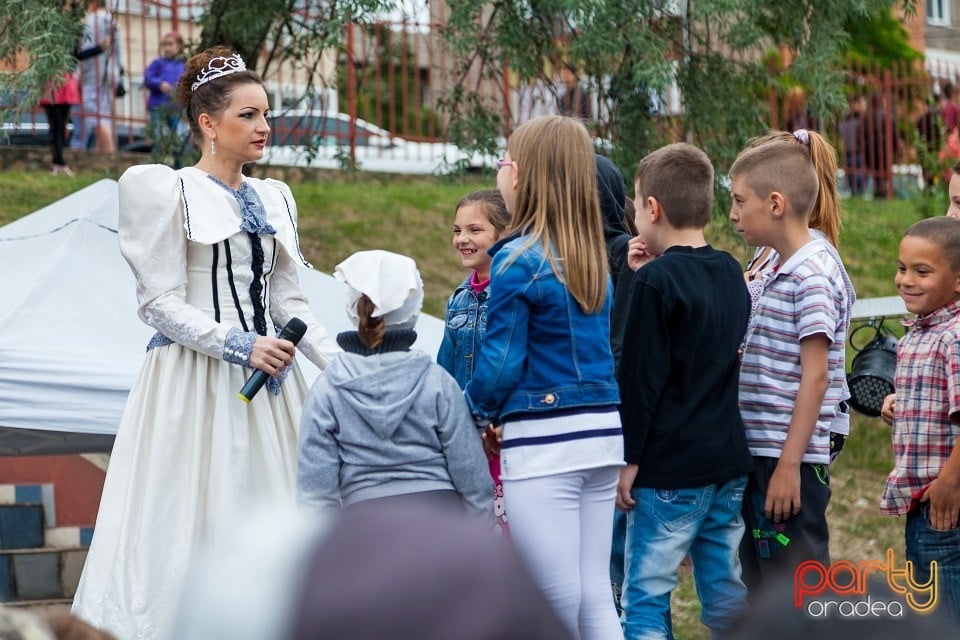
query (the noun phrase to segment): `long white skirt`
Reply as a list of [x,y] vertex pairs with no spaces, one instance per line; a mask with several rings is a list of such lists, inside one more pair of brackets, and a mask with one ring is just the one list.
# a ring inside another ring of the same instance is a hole
[[236,519],[236,514],[258,502],[294,502],[297,435],[306,382],[295,364],[275,397],[264,387],[248,405],[236,397],[251,370],[203,355],[177,344],[151,349],[130,393],[110,459],[93,539],[73,604],[73,612],[95,626],[113,632],[120,640],[165,639],[178,606],[184,576],[196,549],[213,543]]

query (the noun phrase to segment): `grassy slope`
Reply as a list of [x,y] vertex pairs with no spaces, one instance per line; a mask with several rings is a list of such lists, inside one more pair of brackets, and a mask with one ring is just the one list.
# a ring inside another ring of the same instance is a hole
[[[359,248],[386,248],[416,257],[426,284],[425,311],[441,316],[446,297],[464,275],[449,244],[453,210],[458,199],[472,189],[488,187],[492,182],[440,182],[427,179],[377,179],[362,177],[352,181],[293,185],[301,216],[301,239],[305,253],[317,268],[330,272],[335,264]],[[856,561],[881,558],[889,546],[902,558],[902,521],[878,516],[877,497],[891,462],[888,429],[878,420],[856,416],[848,445],[833,469],[833,498],[830,510],[833,557]],[[840,249],[860,298],[894,295],[893,278],[900,235],[911,223],[921,217],[918,203],[847,200]],[[100,178],[117,176],[82,174],[73,179],[37,173],[0,173],[0,224],[18,218]],[[676,632],[681,639],[708,637],[697,621],[698,609],[689,576],[684,578],[675,598]],[[745,261],[749,252],[724,220],[715,220],[707,230],[710,241]]]

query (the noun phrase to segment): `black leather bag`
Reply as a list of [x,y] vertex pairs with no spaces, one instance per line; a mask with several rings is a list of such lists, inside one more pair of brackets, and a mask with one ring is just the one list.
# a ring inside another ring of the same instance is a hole
[[119,74],[118,82],[117,82],[115,90],[115,96],[118,98],[123,98],[127,93],[124,80],[124,71],[121,67]]

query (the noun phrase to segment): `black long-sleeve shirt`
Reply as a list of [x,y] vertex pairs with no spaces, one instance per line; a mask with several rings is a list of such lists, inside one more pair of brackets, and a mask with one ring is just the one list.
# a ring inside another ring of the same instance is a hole
[[629,283],[631,294],[618,376],[621,393],[621,413],[625,442],[625,460],[640,467],[634,486],[661,489],[690,488],[722,483],[748,472],[752,464],[738,407],[739,351],[747,325],[750,303],[741,267],[730,255],[707,246],[696,248],[675,245],[636,272]]

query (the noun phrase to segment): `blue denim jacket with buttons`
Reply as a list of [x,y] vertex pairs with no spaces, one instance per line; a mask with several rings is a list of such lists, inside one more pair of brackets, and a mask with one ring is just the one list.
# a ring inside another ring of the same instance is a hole
[[584,313],[565,285],[555,275],[540,242],[525,246],[529,239],[522,234],[500,239],[489,251],[492,259],[487,329],[466,394],[469,406],[478,423],[522,415],[620,404],[609,338],[612,285],[608,276],[605,302],[598,313]]
[[486,330],[486,319],[488,292],[485,290],[477,294],[470,285],[472,274],[454,291],[447,303],[444,336],[437,355],[437,363],[452,375],[462,389],[472,378],[475,365],[475,359]]

